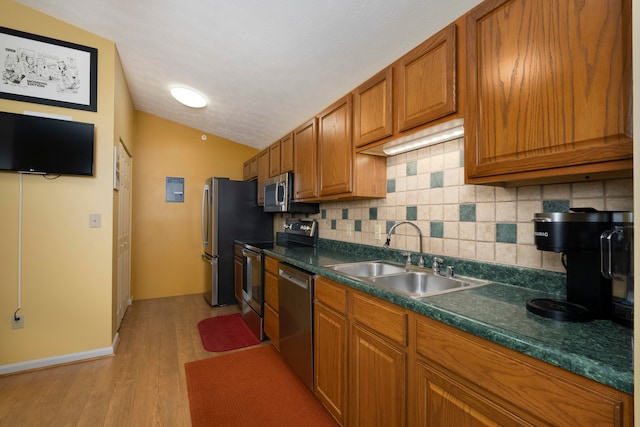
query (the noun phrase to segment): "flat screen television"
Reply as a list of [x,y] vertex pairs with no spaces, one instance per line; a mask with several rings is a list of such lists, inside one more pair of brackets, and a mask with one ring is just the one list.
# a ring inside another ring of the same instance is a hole
[[0,170],[42,174],[94,176],[94,124],[4,112],[0,112]]

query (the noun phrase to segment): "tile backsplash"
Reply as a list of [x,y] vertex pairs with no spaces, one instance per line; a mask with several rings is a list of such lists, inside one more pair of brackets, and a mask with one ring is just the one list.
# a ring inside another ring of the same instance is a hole
[[[442,144],[387,158],[387,197],[383,199],[322,203],[318,214],[308,216],[319,221],[320,238],[378,246],[383,246],[388,231],[395,222],[406,220],[415,223],[422,231],[424,253],[562,272],[561,254],[536,250],[533,239],[533,215],[537,212],[564,212],[570,207],[592,207],[599,210],[633,210],[633,189],[632,178],[600,181],[527,186],[511,188],[464,184],[463,138]],[[419,247],[419,236],[413,227],[400,225],[393,233],[389,247],[417,252]],[[276,215],[276,228],[281,231],[287,215]]]

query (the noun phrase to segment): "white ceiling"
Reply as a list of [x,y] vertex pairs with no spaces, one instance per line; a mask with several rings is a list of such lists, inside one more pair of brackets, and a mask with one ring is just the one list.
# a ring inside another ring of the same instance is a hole
[[[256,148],[266,147],[397,59],[412,48],[478,4],[480,0],[133,0],[17,0],[18,2],[115,42],[120,55],[136,109]],[[209,99],[209,107],[195,110],[181,105],[170,96],[169,89],[173,84],[195,88]]]

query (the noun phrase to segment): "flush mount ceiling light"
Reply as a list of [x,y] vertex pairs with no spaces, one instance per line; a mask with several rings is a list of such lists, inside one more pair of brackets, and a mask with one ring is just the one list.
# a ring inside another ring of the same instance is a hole
[[202,108],[207,105],[207,101],[204,96],[193,90],[188,88],[182,87],[175,87],[170,90],[172,96],[181,103],[187,106],[194,108]]
[[[464,135],[464,118],[459,118],[433,126],[405,137],[399,138],[393,141],[387,143],[382,146],[382,152],[388,156],[399,154],[448,141],[458,138]],[[381,154],[372,152],[369,154]]]

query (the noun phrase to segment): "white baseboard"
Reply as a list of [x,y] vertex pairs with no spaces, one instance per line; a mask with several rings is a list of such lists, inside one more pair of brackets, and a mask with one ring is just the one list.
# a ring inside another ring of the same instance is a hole
[[59,365],[97,358],[114,355],[119,339],[119,334],[116,333],[111,347],[102,348],[59,356],[33,360],[30,361],[4,365],[0,365],[0,375],[32,370]]

